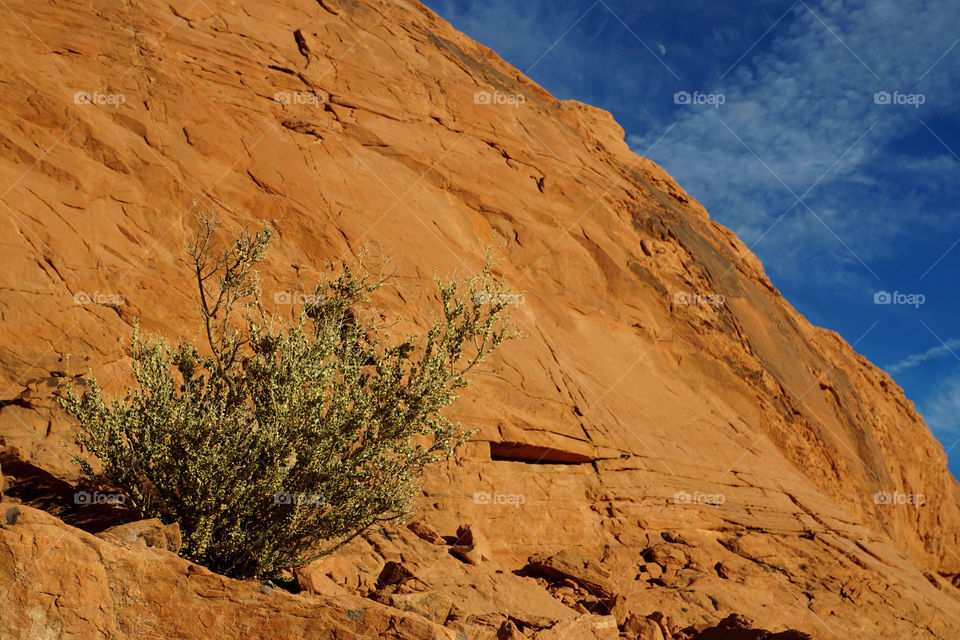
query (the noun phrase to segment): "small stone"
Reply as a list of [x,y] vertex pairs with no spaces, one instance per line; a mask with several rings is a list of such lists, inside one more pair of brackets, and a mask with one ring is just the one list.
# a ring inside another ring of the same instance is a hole
[[658,564],[666,570],[671,569],[679,570],[685,567],[689,561],[687,554],[680,545],[673,543],[661,543],[653,546],[643,555],[651,561]]
[[485,536],[470,524],[458,526],[457,535],[457,543],[454,548],[458,551],[453,551],[455,555],[475,565],[484,560],[492,560],[492,554],[490,545]]
[[659,564],[653,563],[648,563],[645,565],[645,569],[650,579],[656,579],[660,578],[663,573],[663,569]]
[[748,618],[740,614],[734,613],[728,616],[718,623],[717,627],[723,629],[749,629],[753,626],[753,622]]
[[612,614],[617,622],[617,626],[621,627],[625,624],[625,620],[631,615],[631,613],[628,607],[627,600],[623,595],[618,594],[606,602],[606,608],[611,616]]
[[628,635],[639,640],[664,640],[664,634],[659,624],[654,620],[631,613],[627,618],[622,627],[622,631]]
[[422,539],[432,544],[441,545],[445,544],[445,542],[441,536],[431,527],[423,521],[415,521],[407,524],[408,529]]
[[376,585],[378,589],[388,586],[403,583],[414,578],[413,573],[405,566],[398,562],[392,561],[388,561],[384,566],[377,579]]
[[665,638],[670,638],[675,635],[677,630],[676,627],[667,615],[659,611],[656,611],[645,617],[655,622],[660,626],[662,633]]
[[511,620],[505,620],[498,629],[496,634],[497,640],[523,640],[524,637]]
[[474,547],[463,545],[455,545],[450,548],[450,553],[459,559],[467,563],[475,566],[480,564],[481,560],[481,557]]

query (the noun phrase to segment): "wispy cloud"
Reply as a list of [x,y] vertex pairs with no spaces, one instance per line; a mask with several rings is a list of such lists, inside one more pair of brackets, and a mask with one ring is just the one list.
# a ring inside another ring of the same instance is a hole
[[889,374],[893,375],[915,367],[933,359],[949,355],[960,359],[960,339],[950,339],[940,345],[909,356],[894,364],[884,367]]
[[[863,282],[876,284],[874,263],[890,259],[898,247],[890,239],[925,230],[922,223],[942,224],[942,216],[932,215],[931,207],[945,207],[944,201],[924,202],[913,187],[943,184],[943,196],[958,194],[956,182],[946,178],[956,173],[957,162],[949,148],[933,147],[921,158],[897,150],[897,141],[918,131],[929,137],[924,122],[956,108],[950,83],[960,67],[959,47],[946,55],[957,38],[955,26],[960,20],[960,5],[933,4],[917,0],[849,3],[829,0],[795,4],[790,16],[765,37],[770,40],[713,86],[689,87],[689,91],[723,94],[725,102],[718,108],[697,104],[678,105],[675,110],[679,123],[651,154],[696,196],[705,201],[714,216],[729,225],[761,254],[772,269],[790,277],[849,278],[850,271]],[[628,139],[636,149],[643,149],[655,131]]]
[[[919,410],[929,427],[944,443],[946,448],[952,445],[951,438],[960,437],[960,369],[955,374],[943,380],[928,397]],[[955,456],[958,449],[954,449]]]

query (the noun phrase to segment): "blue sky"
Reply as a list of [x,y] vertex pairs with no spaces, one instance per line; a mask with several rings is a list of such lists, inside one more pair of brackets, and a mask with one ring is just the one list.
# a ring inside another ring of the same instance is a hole
[[[627,141],[635,151],[659,163],[719,221],[733,229],[761,259],[775,285],[812,323],[838,331],[861,353],[890,373],[904,388],[948,453],[954,475],[960,474],[960,188],[960,2],[914,0],[769,0],[764,2],[693,0],[680,4],[627,0],[425,0],[427,5],[476,40],[488,46],[561,99],[576,99],[610,110],[627,132]],[[891,304],[876,304],[877,293],[890,292]]]

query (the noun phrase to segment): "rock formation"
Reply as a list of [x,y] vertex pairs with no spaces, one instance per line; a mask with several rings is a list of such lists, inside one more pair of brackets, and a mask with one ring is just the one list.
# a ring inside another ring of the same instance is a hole
[[[0,432],[5,498],[0,513],[1,638],[555,638],[953,638],[960,632],[960,493],[940,447],[897,385],[834,333],[809,325],[772,286],[755,256],[654,163],[632,153],[609,113],[552,95],[413,0],[141,0],[111,3],[7,0],[0,42],[0,212],[4,249],[0,283]],[[90,534],[131,519],[76,503],[73,424],[52,401],[60,379],[93,371],[115,392],[130,378],[123,347],[134,321],[169,337],[198,335],[190,282],[179,259],[197,208],[215,211],[235,226],[272,221],[280,231],[262,273],[265,300],[281,314],[322,274],[327,262],[368,250],[391,258],[397,281],[377,302],[412,325],[424,321],[434,307],[432,275],[476,272],[491,245],[502,246],[499,274],[518,291],[515,316],[526,337],[502,350],[448,414],[480,432],[455,460],[427,472],[416,528],[378,529],[296,574],[299,591],[227,580],[178,558],[156,522],[96,537]],[[384,585],[377,580],[389,562],[410,574]]]

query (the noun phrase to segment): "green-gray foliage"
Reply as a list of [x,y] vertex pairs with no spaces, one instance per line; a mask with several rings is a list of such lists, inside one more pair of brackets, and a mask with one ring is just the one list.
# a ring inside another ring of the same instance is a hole
[[374,523],[408,515],[424,465],[449,457],[470,434],[439,413],[467,383],[464,375],[513,334],[506,311],[508,299],[487,268],[467,283],[438,282],[441,312],[425,335],[387,344],[366,305],[384,281],[363,270],[344,268],[338,277],[317,287],[313,302],[303,307],[297,322],[285,322],[266,313],[260,305],[255,267],[269,245],[273,230],[239,234],[225,252],[212,250],[215,221],[202,218],[202,229],[188,254],[197,287],[206,345],[202,349],[181,340],[174,348],[161,338],[144,339],[136,328],[130,346],[136,383],[123,397],[106,403],[92,375],[81,394],[68,384],[61,404],[80,421],[78,442],[103,463],[103,472],[95,475],[90,465],[77,459],[87,477],[122,489],[139,515],[179,523],[184,535],[182,556],[234,577],[269,577],[331,551]]

